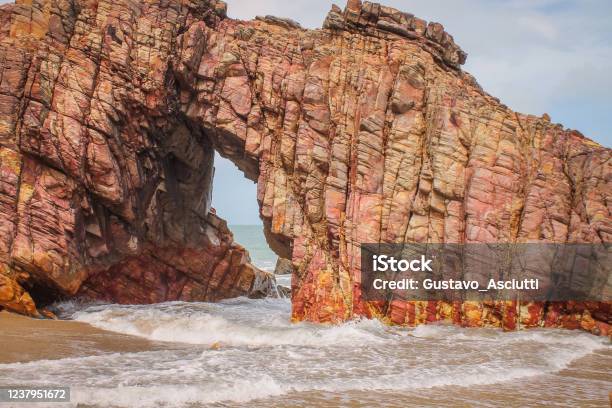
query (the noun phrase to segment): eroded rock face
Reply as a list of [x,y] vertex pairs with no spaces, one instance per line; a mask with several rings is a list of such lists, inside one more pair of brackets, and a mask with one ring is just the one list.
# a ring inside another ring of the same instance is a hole
[[[473,77],[459,69],[467,56],[441,26],[377,4],[350,0],[343,11],[333,6],[321,30],[305,30],[288,20],[264,16],[248,23],[227,19],[222,1],[160,1],[35,2],[2,8],[3,29],[0,54],[3,70],[0,92],[0,230],[0,261],[12,282],[39,282],[62,293],[157,301],[177,296],[175,268],[183,279],[198,281],[191,293],[200,293],[211,272],[190,256],[207,257],[219,246],[208,231],[213,148],[236,163],[247,177],[258,182],[258,197],[267,240],[274,251],[299,266],[293,280],[293,319],[335,323],[363,314],[406,325],[445,320],[468,326],[525,327],[576,327],[607,334],[611,315],[609,303],[558,303],[550,304],[409,302],[371,303],[361,300],[359,243],[367,242],[609,242],[612,232],[609,199],[612,192],[611,151],[544,118],[515,113],[480,88]],[[243,276],[228,266],[228,276]]]
[[208,138],[182,118],[177,108],[179,87],[172,84],[172,64],[177,58],[176,42],[182,30],[196,23],[215,27],[224,15],[224,4],[215,2],[158,4],[152,3],[47,1],[2,6],[0,15],[3,22],[0,40],[0,260],[0,305],[13,311],[35,315],[36,308],[24,289],[42,302],[62,297],[84,296],[124,303],[145,303],[169,300],[213,300],[258,292],[271,277],[253,266],[245,249],[235,243],[224,221],[209,213],[213,172],[213,148]]

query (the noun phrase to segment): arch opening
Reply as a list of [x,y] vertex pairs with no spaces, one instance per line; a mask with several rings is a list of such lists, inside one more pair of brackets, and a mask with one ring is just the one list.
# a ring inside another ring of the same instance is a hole
[[225,220],[233,234],[235,241],[244,246],[249,252],[254,265],[268,272],[274,272],[277,256],[267,243],[263,232],[264,226],[259,214],[259,206],[257,202],[257,185],[246,177],[231,160],[224,158],[215,152],[214,163],[214,172],[211,210]]
[[214,174],[212,188],[212,194],[211,211],[226,221],[235,241],[248,251],[252,264],[263,271],[276,274],[276,278],[278,289],[274,294],[284,296],[289,295],[292,269],[291,261],[278,255],[270,246],[266,237],[265,225],[260,216],[260,208],[257,199],[257,184],[248,179],[240,169],[229,159],[223,157],[218,153],[214,154]]

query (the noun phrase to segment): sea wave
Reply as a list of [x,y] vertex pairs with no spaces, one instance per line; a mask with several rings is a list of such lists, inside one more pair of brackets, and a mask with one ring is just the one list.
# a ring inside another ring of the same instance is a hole
[[321,392],[337,395],[358,390],[399,392],[450,386],[462,387],[515,382],[556,373],[571,365],[573,361],[608,346],[606,340],[582,333],[557,330],[541,330],[506,333],[490,329],[469,329],[440,325],[420,326],[414,329],[388,327],[375,320],[359,320],[335,326],[290,323],[290,302],[283,299],[252,299],[238,298],[215,304],[174,302],[144,306],[61,304],[66,315],[103,329],[169,343],[158,343],[154,350],[0,365],[0,378],[10,378],[13,383],[31,383],[34,377],[39,384],[71,384],[73,403],[104,407],[188,407],[220,403],[242,404],[252,401],[298,393]]
[[216,304],[173,302],[159,305],[137,306],[114,305],[94,306],[73,313],[71,318],[107,330],[146,338],[151,340],[203,345],[244,346],[256,347],[285,345],[314,346],[347,345],[355,342],[380,343],[386,341],[385,327],[378,321],[365,319],[334,326],[327,326],[304,323],[290,324],[290,304],[288,299],[266,299],[253,301],[244,297]]
[[[506,367],[499,362],[484,364],[472,363],[424,368],[420,367],[407,368],[392,374],[385,374],[391,367],[379,367],[378,371],[372,371],[350,378],[343,376],[334,376],[334,365],[347,364],[339,361],[318,367],[314,365],[312,359],[295,364],[287,364],[287,370],[276,371],[262,354],[260,364],[255,364],[247,357],[228,350],[203,352],[207,356],[171,351],[163,352],[119,353],[97,356],[41,361],[32,363],[0,365],[0,374],[10,373],[12,381],[30,381],[37,377],[37,384],[73,384],[71,399],[73,406],[80,404],[99,407],[186,407],[225,402],[241,403],[294,393],[315,391],[334,393],[343,393],[360,390],[401,392],[447,386],[459,386],[463,387],[501,383],[538,376],[554,371],[555,367]],[[364,367],[355,360],[352,369],[359,373]],[[566,363],[584,354],[570,358],[564,357]]]

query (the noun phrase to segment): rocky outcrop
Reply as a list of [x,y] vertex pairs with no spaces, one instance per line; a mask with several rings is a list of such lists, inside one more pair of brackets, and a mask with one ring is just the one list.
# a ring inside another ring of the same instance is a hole
[[427,22],[413,15],[377,3],[354,1],[348,1],[347,8],[343,11],[337,6],[333,5],[324,22],[323,28],[334,30],[344,30],[373,36],[377,38],[392,39],[396,36],[404,37],[420,44],[422,48],[431,53],[433,57],[447,65],[457,69],[466,62],[467,54],[456,45],[452,36],[446,32],[441,24],[436,22]]
[[2,31],[0,42],[0,291],[0,306],[21,313],[36,315],[33,299],[41,304],[63,297],[82,296],[124,303],[145,303],[169,300],[212,300],[260,292],[274,278],[251,265],[246,249],[233,242],[233,238],[224,221],[209,213],[213,172],[213,148],[208,139],[180,118],[175,106],[176,88],[167,89],[171,61],[179,31],[192,24],[217,24],[225,13],[223,3],[166,4],[96,3],[65,1],[32,2],[5,6],[1,9]]
[[275,267],[274,274],[277,275],[292,275],[295,271],[292,263],[291,260],[283,258],[278,258]]
[[274,290],[274,277],[253,266],[245,249],[234,242],[225,222],[214,215],[210,214],[202,223],[207,239],[200,245],[196,247],[169,245],[163,246],[147,243],[141,252],[133,255],[128,255],[112,266],[92,275],[83,282],[76,295],[87,298],[108,300],[119,303],[135,303],[139,304],[156,303],[171,300],[198,301],[215,301],[236,296],[264,297]]
[[[36,293],[79,294],[137,301],[155,301],[184,296],[189,299],[218,298],[240,292],[241,262],[228,261],[230,241],[225,233],[217,233],[209,215],[213,149],[232,160],[258,187],[257,196],[268,242],[274,251],[297,266],[292,288],[293,319],[334,323],[363,315],[409,325],[444,320],[468,326],[529,327],[580,327],[597,333],[609,332],[610,303],[552,303],[548,304],[411,302],[365,302],[360,294],[360,243],[368,242],[610,242],[612,227],[608,198],[612,191],[611,151],[545,118],[515,113],[480,88],[473,77],[459,69],[466,56],[441,26],[380,5],[351,0],[343,11],[334,6],[321,30],[305,30],[289,20],[265,17],[248,22],[227,19],[223,2],[211,0],[158,2],[36,0],[2,8],[1,72],[0,93],[0,260],[4,276]],[[218,272],[204,258],[227,266]]]

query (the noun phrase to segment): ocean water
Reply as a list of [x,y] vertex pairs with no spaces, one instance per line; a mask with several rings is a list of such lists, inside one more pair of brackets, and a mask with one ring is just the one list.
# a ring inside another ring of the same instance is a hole
[[234,240],[246,248],[250,254],[252,263],[261,269],[266,271],[273,272],[275,268],[276,262],[278,257],[269,247],[265,239],[262,225],[229,225],[230,230],[234,233]]
[[257,299],[237,298],[215,304],[174,302],[143,306],[65,303],[61,305],[64,317],[87,323],[99,328],[161,342],[165,346],[140,352],[100,353],[90,349],[90,356],[0,365],[0,385],[20,383],[36,385],[66,384],[72,386],[72,407],[255,407],[320,407],[503,406],[562,406],[605,407],[612,384],[612,351],[608,340],[580,332],[556,330],[535,330],[507,333],[490,329],[466,329],[448,326],[422,326],[412,329],[385,326],[376,320],[360,320],[334,326],[290,322],[290,301],[286,299]]

